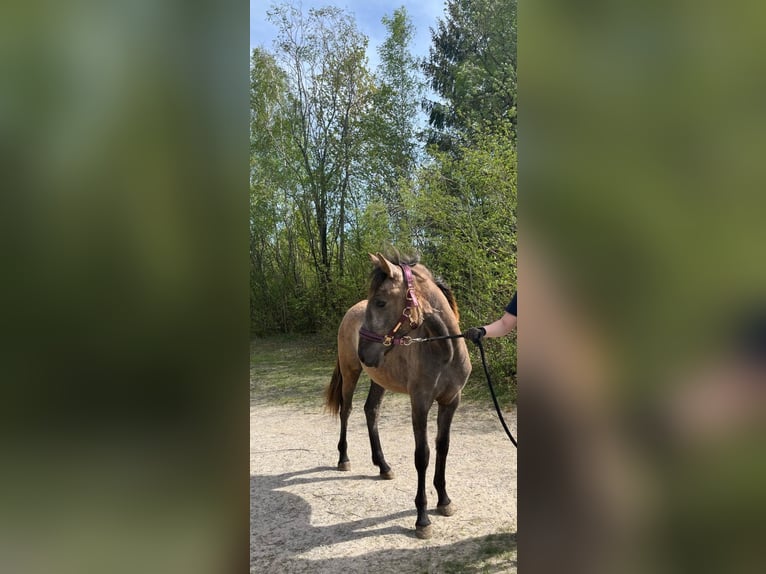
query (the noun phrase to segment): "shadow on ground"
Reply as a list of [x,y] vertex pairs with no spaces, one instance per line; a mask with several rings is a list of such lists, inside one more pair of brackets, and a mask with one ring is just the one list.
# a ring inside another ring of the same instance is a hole
[[[437,545],[438,541],[417,541],[413,529],[386,523],[406,517],[412,518],[414,525],[415,507],[397,513],[368,517],[321,526],[311,524],[312,506],[300,496],[280,489],[293,485],[332,481],[379,480],[376,476],[351,475],[347,473],[340,473],[335,476],[307,476],[336,470],[326,466],[277,475],[255,475],[250,477],[251,525],[250,569],[252,573],[296,574],[304,572],[314,574],[343,572],[372,574],[383,573],[407,574],[412,573],[468,574],[509,572],[516,570],[516,533],[495,534],[462,540],[451,544]],[[330,546],[365,538],[370,538],[370,552],[361,555],[347,556],[332,556]],[[376,538],[385,535],[401,535],[404,548],[382,548],[376,551]],[[331,505],[348,500],[347,485],[340,485],[337,495],[331,493],[323,495]],[[327,546],[327,558],[311,559],[301,556],[309,550]],[[343,517],[349,515],[348,509],[341,509]]]

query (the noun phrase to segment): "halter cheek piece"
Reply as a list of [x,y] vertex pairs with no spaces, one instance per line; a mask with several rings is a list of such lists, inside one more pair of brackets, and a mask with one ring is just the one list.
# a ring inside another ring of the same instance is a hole
[[360,338],[370,341],[380,343],[387,347],[392,345],[401,345],[408,346],[413,342],[411,337],[407,336],[397,335],[397,333],[405,322],[409,322],[410,329],[416,328],[420,325],[411,318],[412,310],[420,305],[419,304],[414,289],[413,275],[410,266],[404,264],[400,264],[407,286],[407,290],[405,299],[406,305],[396,325],[385,336],[374,333],[362,327],[359,331]]

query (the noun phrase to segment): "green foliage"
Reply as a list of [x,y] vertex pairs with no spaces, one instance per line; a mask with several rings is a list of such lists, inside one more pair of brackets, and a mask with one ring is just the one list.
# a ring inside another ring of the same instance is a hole
[[358,166],[365,180],[368,201],[382,202],[386,207],[389,224],[388,235],[398,243],[407,237],[403,227],[406,214],[402,206],[401,189],[412,181],[422,150],[417,138],[417,119],[424,88],[424,83],[417,59],[410,53],[409,46],[414,36],[414,28],[404,7],[394,10],[393,17],[383,17],[382,22],[388,31],[388,36],[378,49],[381,61],[375,75],[376,86],[368,116],[365,123],[365,162]]
[[446,15],[432,32],[432,46],[424,68],[432,88],[441,99],[428,102],[426,106],[432,131],[429,137],[430,143],[436,143],[444,150],[453,149],[462,141],[470,140],[476,130],[486,129],[498,122],[515,124],[517,99],[516,58],[517,32],[517,0],[447,0]]
[[[493,132],[478,132],[474,145],[459,147],[457,156],[444,152],[435,152],[435,161],[420,172],[419,185],[408,193],[407,203],[418,248],[431,269],[438,270],[453,288],[461,310],[461,323],[466,327],[486,324],[500,317],[516,286],[516,258],[517,236],[516,214],[517,196],[516,174],[517,160],[515,146],[510,134],[512,126],[495,126]],[[499,367],[497,375],[507,381],[515,371],[515,342],[511,339],[503,339],[488,346],[491,364]]]

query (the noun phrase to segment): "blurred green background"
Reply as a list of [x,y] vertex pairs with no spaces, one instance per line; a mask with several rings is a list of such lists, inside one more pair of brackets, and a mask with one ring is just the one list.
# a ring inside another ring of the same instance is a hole
[[[551,286],[555,296],[525,303],[519,328],[520,490],[530,497],[520,500],[520,517],[545,510],[543,472],[563,477],[560,517],[550,513],[521,533],[520,567],[563,571],[529,549],[568,537],[579,542],[566,567],[568,572],[621,571],[631,563],[635,571],[700,572],[753,572],[763,570],[764,498],[763,428],[766,400],[763,392],[766,321],[766,184],[766,101],[763,88],[766,72],[765,6],[758,2],[589,2],[582,4],[547,1],[522,4],[519,17],[519,159],[520,235],[519,276],[522,291]],[[581,404],[546,408],[560,400],[563,388],[584,399]],[[535,269],[543,259],[554,272],[535,285]],[[545,370],[536,356],[545,354],[558,371]],[[558,462],[542,461],[538,448],[547,449]],[[591,361],[570,360],[567,354],[581,356],[586,348]],[[620,502],[607,502],[610,489],[618,493]],[[564,323],[570,330],[552,337]]]
[[0,409],[4,458],[0,492],[1,570],[19,572],[212,572],[247,564],[247,190],[247,4],[243,2],[45,2],[4,2],[0,19],[0,163],[3,175],[0,197],[0,244],[2,248],[0,375],[4,389]]

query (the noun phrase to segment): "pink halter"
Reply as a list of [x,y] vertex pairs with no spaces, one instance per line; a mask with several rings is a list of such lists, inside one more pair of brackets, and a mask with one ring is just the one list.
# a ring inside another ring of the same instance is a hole
[[398,345],[408,345],[412,343],[411,337],[407,336],[397,335],[397,333],[405,322],[409,322],[410,329],[416,328],[420,325],[411,318],[412,310],[419,306],[415,292],[412,272],[410,266],[404,264],[400,264],[407,287],[406,298],[405,296],[406,305],[396,325],[385,336],[374,333],[362,327],[359,331],[360,337],[369,341],[381,343],[385,346]]

